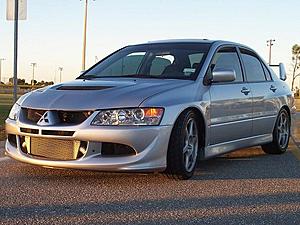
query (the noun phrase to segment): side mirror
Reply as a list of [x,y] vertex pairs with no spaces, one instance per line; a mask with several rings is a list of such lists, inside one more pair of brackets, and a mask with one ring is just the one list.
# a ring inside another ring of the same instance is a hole
[[285,68],[283,63],[279,63],[279,78],[284,81],[287,79],[287,76]]
[[212,81],[213,83],[220,82],[231,82],[235,80],[236,78],[236,74],[234,69],[217,69],[212,72]]

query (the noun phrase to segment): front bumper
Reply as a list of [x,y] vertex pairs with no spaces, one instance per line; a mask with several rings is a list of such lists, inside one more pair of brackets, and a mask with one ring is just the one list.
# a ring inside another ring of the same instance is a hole
[[[99,127],[83,124],[76,126],[49,126],[49,127],[24,124],[8,119],[6,121],[6,130],[7,134],[17,135],[16,146],[6,140],[6,154],[12,158],[21,162],[27,163],[40,166],[54,168],[63,168],[82,169],[106,171],[163,171],[166,167],[166,159],[169,139],[172,128],[171,126],[119,127]],[[56,139],[65,140],[84,141],[88,142],[87,153],[79,159],[71,160],[58,160],[36,157],[32,155],[24,153],[21,149],[20,136],[41,138]],[[130,156],[104,157],[99,153],[92,153],[89,143],[94,143],[109,142],[127,145],[133,148],[137,154]],[[75,133],[71,136],[66,136],[42,135],[42,129],[53,130],[68,131],[72,130]],[[36,134],[26,133],[21,132],[21,128],[36,129],[40,131]]]

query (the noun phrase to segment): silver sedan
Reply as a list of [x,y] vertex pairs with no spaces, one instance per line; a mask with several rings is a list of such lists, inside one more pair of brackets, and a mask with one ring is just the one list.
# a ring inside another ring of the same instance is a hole
[[6,129],[8,136],[6,144],[6,154],[19,161],[51,168],[63,168],[86,169],[106,171],[162,171],[177,179],[187,179],[192,176],[198,161],[229,152],[241,148],[257,145],[261,145],[264,152],[272,154],[283,154],[287,149],[290,135],[291,117],[295,112],[294,99],[288,85],[283,81],[286,77],[283,65],[279,64],[280,72],[280,79],[255,51],[246,46],[231,42],[203,40],[168,40],[128,46],[113,53],[86,71],[74,81],[58,84],[33,91],[22,96],[13,107],[6,122]]

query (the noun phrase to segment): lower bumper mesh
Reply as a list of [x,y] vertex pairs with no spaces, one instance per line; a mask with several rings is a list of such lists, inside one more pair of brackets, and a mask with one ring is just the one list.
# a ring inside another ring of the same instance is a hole
[[51,139],[31,137],[30,144],[30,154],[37,156],[46,157],[44,158],[63,160],[73,160],[77,158],[77,151],[75,151],[75,145],[74,141],[68,140]]

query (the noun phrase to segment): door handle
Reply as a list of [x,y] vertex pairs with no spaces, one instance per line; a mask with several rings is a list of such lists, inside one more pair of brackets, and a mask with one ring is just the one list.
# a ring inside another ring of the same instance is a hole
[[241,90],[242,93],[246,95],[248,95],[250,92],[251,91],[247,88],[245,87],[244,86]]
[[273,85],[271,85],[270,90],[274,92],[278,89]]

